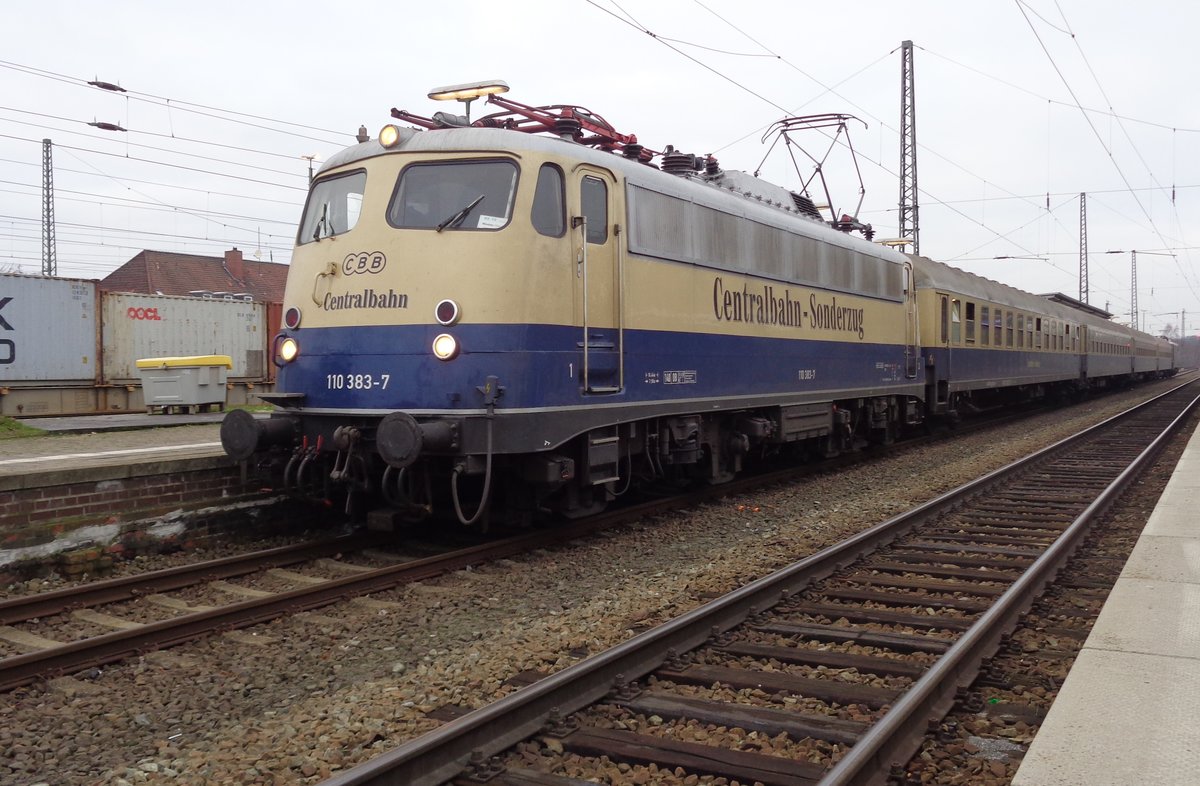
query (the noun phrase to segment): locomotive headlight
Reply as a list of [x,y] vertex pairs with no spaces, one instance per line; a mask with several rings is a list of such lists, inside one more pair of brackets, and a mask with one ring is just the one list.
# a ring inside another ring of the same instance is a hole
[[292,362],[299,355],[299,349],[297,341],[291,337],[285,337],[280,341],[278,349],[278,355],[281,360],[286,363]]
[[442,326],[451,326],[458,322],[461,313],[458,305],[454,300],[446,299],[439,302],[435,309],[435,318]]
[[397,126],[389,124],[383,127],[379,133],[379,142],[385,148],[390,148],[394,146],[398,143],[400,137],[400,133]]
[[432,346],[432,350],[435,356],[441,360],[446,361],[453,359],[459,352],[459,346],[457,341],[453,336],[444,333],[438,335],[434,340]]

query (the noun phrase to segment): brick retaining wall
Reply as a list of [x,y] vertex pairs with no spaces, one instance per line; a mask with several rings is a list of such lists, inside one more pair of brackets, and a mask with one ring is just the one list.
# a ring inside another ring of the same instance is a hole
[[182,547],[220,531],[247,527],[257,516],[258,510],[278,499],[253,476],[243,482],[240,468],[225,457],[210,457],[118,466],[83,468],[0,477],[0,580],[26,575],[48,566],[67,573],[92,572],[110,565],[112,556]]

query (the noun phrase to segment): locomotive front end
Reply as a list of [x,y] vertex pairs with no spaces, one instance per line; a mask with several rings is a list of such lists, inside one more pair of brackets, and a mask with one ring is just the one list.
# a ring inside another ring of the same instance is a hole
[[[421,512],[449,503],[465,523],[488,499],[493,454],[520,451],[531,436],[494,422],[497,403],[507,390],[539,393],[537,358],[547,358],[546,332],[529,327],[529,286],[547,260],[565,257],[559,238],[538,233],[516,211],[533,211],[534,189],[519,189],[523,163],[501,147],[505,131],[468,129],[431,134],[388,126],[380,138],[353,146],[325,164],[312,185],[300,226],[285,293],[284,323],[272,346],[278,369],[276,392],[261,396],[279,408],[265,421],[240,412],[229,413],[222,426],[223,447],[232,458],[273,464],[288,490],[329,501],[345,496],[348,513],[381,498],[393,508]],[[560,186],[557,209],[563,223]]]

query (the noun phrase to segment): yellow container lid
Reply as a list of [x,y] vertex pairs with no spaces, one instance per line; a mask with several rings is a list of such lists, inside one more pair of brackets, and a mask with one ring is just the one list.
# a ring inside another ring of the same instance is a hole
[[140,369],[166,368],[177,367],[222,366],[231,369],[232,365],[231,357],[227,355],[204,355],[206,356],[172,357],[138,359],[135,366]]

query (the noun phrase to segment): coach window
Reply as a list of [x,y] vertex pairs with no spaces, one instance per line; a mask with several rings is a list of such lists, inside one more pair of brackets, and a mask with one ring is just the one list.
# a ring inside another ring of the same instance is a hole
[[993,339],[993,344],[998,347],[1003,345],[1003,325],[1002,310],[996,307],[993,319],[994,332]]
[[1032,315],[1026,319],[1026,344],[1027,348],[1033,348],[1033,337],[1034,321]]
[[1044,346],[1043,335],[1043,320],[1039,317],[1035,319],[1034,330],[1034,336],[1035,334],[1034,343],[1030,345],[1040,349]]
[[980,336],[981,344],[986,345],[990,345],[990,308],[982,305],[980,319]]
[[582,211],[587,223],[587,242],[595,244],[603,244],[607,241],[608,229],[608,222],[607,209],[608,205],[607,188],[604,182],[598,178],[589,176],[581,180],[581,201]]
[[1008,311],[1005,316],[1006,320],[1006,346],[1010,348],[1014,347],[1014,312]]
[[536,231],[541,234],[553,237],[561,237],[565,230],[564,181],[562,171],[554,164],[543,164],[540,168],[533,201],[531,220]]
[[966,325],[966,333],[965,338],[967,343],[975,343],[976,313],[976,304],[972,302],[965,303]]
[[1017,347],[1024,348],[1025,324],[1025,318],[1023,314],[1017,314]]
[[951,342],[956,345],[962,343],[962,305],[960,299],[952,299],[951,304]]

